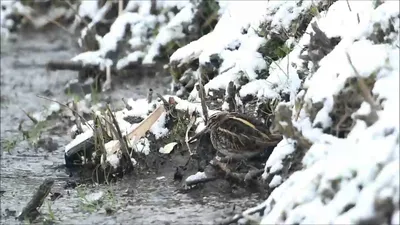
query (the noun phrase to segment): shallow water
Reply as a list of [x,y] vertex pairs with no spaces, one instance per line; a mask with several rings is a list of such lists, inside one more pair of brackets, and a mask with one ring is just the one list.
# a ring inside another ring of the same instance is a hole
[[[39,223],[53,215],[56,222],[63,224],[124,224],[128,223],[141,224],[215,224],[217,220],[232,213],[233,207],[235,212],[239,212],[244,208],[253,206],[259,201],[256,195],[235,196],[231,190],[230,186],[200,189],[188,194],[177,193],[177,184],[173,182],[171,169],[139,178],[134,176],[128,176],[112,185],[92,185],[73,189],[64,187],[68,178],[66,171],[62,168],[54,169],[64,163],[64,145],[71,140],[68,133],[69,127],[60,123],[57,133],[50,136],[59,146],[56,151],[51,152],[41,149],[35,150],[25,141],[17,141],[17,145],[8,153],[6,149],[11,140],[22,137],[17,128],[22,119],[29,121],[20,108],[30,112],[38,111],[51,103],[36,96],[52,93],[52,97],[60,101],[64,101],[68,98],[64,92],[64,86],[69,80],[77,78],[77,72],[63,71],[47,72],[44,65],[50,60],[67,60],[74,56],[78,51],[72,44],[71,38],[60,31],[54,30],[44,32],[26,32],[14,43],[2,43],[1,54],[1,138],[2,142],[1,151],[1,224],[15,224],[14,213],[18,214],[29,200],[35,190],[45,178],[52,177],[57,179],[51,191],[60,193],[62,197],[53,201],[46,201],[40,210],[43,215],[38,219]],[[166,76],[151,78],[133,79],[118,84],[110,94],[113,100],[118,101],[123,97],[144,98],[149,87],[162,94],[168,93],[170,77]],[[95,193],[100,191],[105,193],[102,202],[91,205],[87,204],[82,197],[86,194]],[[111,208],[113,212],[109,214],[105,213],[107,208]],[[161,176],[165,176],[165,179],[157,180]],[[219,194],[219,188],[225,192]]]

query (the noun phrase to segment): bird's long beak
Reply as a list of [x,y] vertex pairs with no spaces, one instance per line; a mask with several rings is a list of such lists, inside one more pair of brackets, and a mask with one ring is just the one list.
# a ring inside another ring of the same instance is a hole
[[209,130],[205,127],[205,128],[200,131],[200,132],[196,134],[188,140],[188,144],[189,142],[190,144],[194,142],[205,133],[207,132],[205,131]]

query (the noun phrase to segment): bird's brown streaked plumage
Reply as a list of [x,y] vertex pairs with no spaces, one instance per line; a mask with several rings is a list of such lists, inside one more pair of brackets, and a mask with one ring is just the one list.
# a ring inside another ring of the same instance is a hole
[[257,119],[247,115],[235,112],[225,112],[224,111],[212,115],[207,122],[205,129],[190,139],[194,140],[205,132],[209,132],[213,147],[220,153],[228,157],[237,158],[245,158],[254,155],[263,151],[267,148],[275,145],[283,138],[279,135],[272,134],[266,125]]

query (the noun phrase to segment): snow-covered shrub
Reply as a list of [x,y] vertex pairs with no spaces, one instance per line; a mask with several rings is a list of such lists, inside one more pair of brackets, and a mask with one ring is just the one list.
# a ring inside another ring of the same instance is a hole
[[[118,70],[126,68],[131,64],[151,64],[169,57],[169,55],[179,47],[187,43],[200,37],[203,32],[208,32],[213,28],[216,18],[210,20],[206,20],[218,11],[219,6],[216,2],[195,0],[196,1],[156,1],[154,6],[151,1],[130,1],[124,6],[123,10],[115,19],[107,31],[104,35],[96,33],[96,27],[112,9],[116,3],[106,2],[103,6],[99,7],[94,3],[82,3],[79,9],[80,17],[90,17],[91,21],[81,32],[80,44],[87,50],[73,58],[74,61],[80,61],[86,64],[98,66],[103,70],[106,66],[110,66],[114,67]],[[92,43],[92,47],[85,47],[87,42]],[[93,45],[93,42],[98,44]]]
[[[183,73],[190,68],[195,79],[212,74],[205,86],[206,90],[223,89],[233,80],[240,88],[239,93],[241,97],[251,95],[261,99],[287,98],[276,107],[275,129],[283,134],[284,138],[273,151],[266,164],[263,176],[272,192],[263,204],[242,213],[242,217],[264,224],[352,224],[356,223],[381,224],[398,224],[399,220],[399,117],[399,28],[400,22],[399,1],[336,1],[324,8],[317,2],[297,1],[246,2],[246,6],[231,2],[213,32],[176,51],[171,57],[170,63],[177,73]],[[270,27],[264,36],[283,35],[288,38],[278,44],[272,43],[267,49],[270,57],[263,58],[259,50],[269,39],[262,39],[256,32],[261,23]],[[291,22],[300,17],[306,18],[305,30],[293,36],[281,33],[292,29]],[[243,17],[244,6],[252,12],[250,17]],[[195,88],[190,97],[198,98]],[[260,75],[255,71],[267,70]],[[197,60],[200,70],[194,67]],[[241,83],[243,76],[248,79]],[[188,78],[177,77],[182,81]]]

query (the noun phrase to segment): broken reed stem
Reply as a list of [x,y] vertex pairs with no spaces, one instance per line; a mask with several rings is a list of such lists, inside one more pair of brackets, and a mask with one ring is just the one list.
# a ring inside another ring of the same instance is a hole
[[152,88],[149,88],[147,96],[147,101],[149,105],[152,101],[153,96],[153,92]]
[[371,110],[377,111],[379,108],[376,104],[369,90],[369,89],[362,78],[362,77],[352,62],[352,61],[348,52],[346,52],[346,56],[350,65],[352,68],[357,78],[357,82],[361,90],[361,93],[364,99],[370,104],[371,108]]
[[352,12],[349,2],[349,0],[346,0],[347,4],[348,7],[350,12]]
[[77,106],[75,101],[72,101],[74,111],[73,112],[74,117],[75,115],[75,123],[79,132],[82,133],[83,133],[83,129],[81,125],[82,125],[81,122],[82,122],[79,116],[80,115],[76,115],[78,114],[74,112],[75,110],[77,113]]
[[19,107],[22,112],[36,125],[38,122],[38,120],[37,120],[24,110],[20,107]]
[[132,169],[133,168],[133,164],[131,159],[130,156],[126,139],[123,137],[119,126],[118,123],[111,110],[109,104],[107,104],[107,110],[111,118],[113,123],[116,126],[111,126],[112,129],[116,135],[117,136],[122,148],[121,147],[122,154],[128,162],[126,162],[128,166],[127,170],[128,169]]
[[125,107],[127,110],[131,110],[132,108],[126,101],[123,97],[122,99],[123,103],[124,103]]
[[[107,151],[105,148],[104,134],[103,131],[104,131],[103,126],[101,122],[100,117],[95,114],[94,113],[95,118],[93,119],[95,120],[97,125],[96,130],[93,135],[95,136],[95,143],[97,143],[97,145],[95,145],[95,150],[101,152],[103,160],[106,160],[107,158]],[[107,175],[107,167],[104,163],[104,162],[100,160],[100,165],[102,166],[104,175],[104,180],[108,185],[108,182],[111,171],[109,169],[109,173]],[[97,183],[101,183],[99,181],[98,168],[100,168],[101,167],[96,167],[96,171],[95,169],[96,175]],[[106,120],[105,117],[104,120]],[[93,175],[92,178],[93,180]]]
[[304,99],[307,93],[308,89],[306,89],[300,101],[301,101],[300,104],[298,111],[296,112],[295,121],[297,121],[299,117],[301,111],[304,105]]
[[84,121],[87,126],[89,126],[94,132],[94,129],[83,116],[80,115],[76,110],[72,109],[68,106],[67,105],[60,102],[56,100],[51,99],[43,96],[37,95],[36,95],[37,97],[50,101],[57,103],[66,108],[70,110],[77,115]]
[[188,125],[187,129],[185,133],[185,142],[188,148],[188,152],[189,150],[190,155],[193,155],[193,151],[192,153],[189,143],[189,132],[192,127],[194,124],[196,120],[195,112],[194,110],[191,116],[190,121]]
[[120,16],[123,12],[123,0],[119,0],[118,3],[118,16]]
[[228,103],[229,112],[233,112],[237,110],[235,99],[236,90],[236,86],[234,85],[233,81],[230,81],[227,88],[225,101]]
[[208,119],[208,111],[205,100],[205,90],[203,84],[202,86],[202,81],[200,77],[199,85],[196,86],[196,88],[198,92],[201,102],[201,105],[204,118],[205,123],[207,123]]
[[112,85],[111,70],[111,65],[107,65],[106,68],[106,80],[103,85],[102,88],[103,92],[104,91],[111,89]]
[[54,184],[54,179],[48,178],[46,178],[43,182],[38,188],[35,193],[17,218],[17,219],[21,221],[27,219],[31,221],[33,221],[39,214],[38,210],[42,205],[44,201],[50,192],[52,187]]
[[[99,143],[98,143],[100,148],[99,148],[104,157],[106,157],[107,151],[106,153],[105,144],[103,130],[103,126],[99,117],[95,114],[93,114],[94,116],[94,120],[96,125],[97,125],[95,133],[94,131],[95,139],[96,140],[101,142]],[[95,148],[97,147],[95,144]]]

